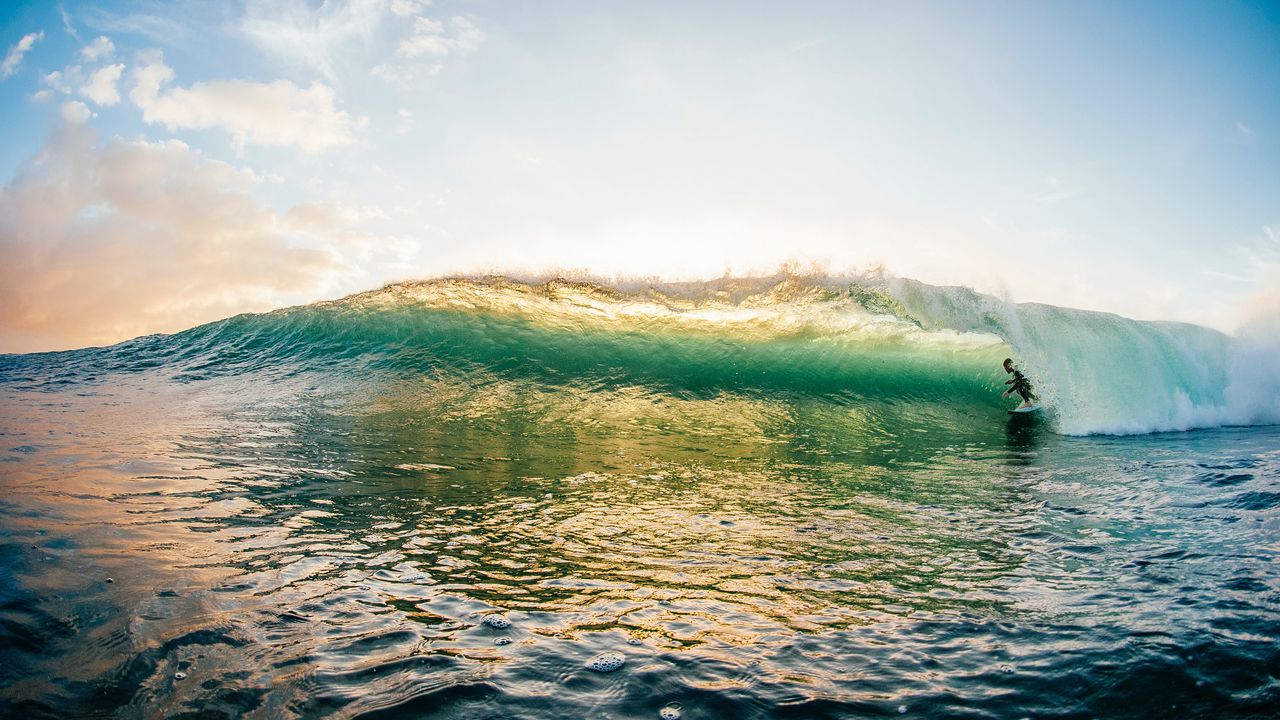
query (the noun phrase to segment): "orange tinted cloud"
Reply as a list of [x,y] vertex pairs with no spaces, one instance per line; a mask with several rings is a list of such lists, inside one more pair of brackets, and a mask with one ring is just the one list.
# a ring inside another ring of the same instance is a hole
[[0,352],[21,352],[106,344],[147,333],[173,331],[232,314],[277,306],[291,294],[315,292],[351,269],[338,250],[313,230],[302,231],[248,194],[254,178],[228,164],[208,159],[179,142],[128,142],[118,139],[102,142],[86,123],[88,112],[78,103],[67,103],[63,125],[0,193]]

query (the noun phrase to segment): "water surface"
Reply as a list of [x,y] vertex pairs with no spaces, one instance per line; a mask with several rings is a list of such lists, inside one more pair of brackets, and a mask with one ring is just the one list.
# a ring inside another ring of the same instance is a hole
[[[719,316],[684,325],[652,320],[578,326],[516,314],[398,307],[395,321],[325,317],[326,330],[298,343],[313,327],[250,318],[103,350],[0,358],[0,714],[16,717],[657,717],[667,707],[686,717],[1270,717],[1278,703],[1280,428],[1244,427],[1118,437],[1063,435],[1053,417],[1009,417],[999,399],[1002,340],[962,334],[921,337],[918,325],[846,340],[850,331]],[[605,651],[625,657],[616,672],[596,672],[587,665]]]

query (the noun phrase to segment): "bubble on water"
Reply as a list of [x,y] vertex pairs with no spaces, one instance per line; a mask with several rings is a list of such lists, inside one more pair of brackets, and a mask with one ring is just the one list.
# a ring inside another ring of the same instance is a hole
[[105,582],[110,583],[114,583],[114,582],[113,578],[109,577],[108,576],[105,580]]
[[1003,673],[1009,674],[1014,672],[1014,668],[1008,665],[1002,665],[1000,669]]
[[905,714],[907,711],[907,706],[905,705],[900,705],[897,709],[900,714]]
[[511,643],[513,641],[509,638],[505,637],[500,637],[495,639],[494,644],[499,646],[503,646]]
[[622,654],[615,652],[604,652],[594,657],[586,666],[590,669],[599,672],[611,672],[620,668],[626,660]]
[[507,618],[497,614],[488,614],[483,617],[481,621],[484,625],[499,629],[503,629],[509,627],[511,624]]
[[186,678],[187,674],[183,672],[175,672],[173,677],[177,680],[182,680]]
[[681,706],[677,703],[672,703],[665,706],[659,710],[659,717],[663,720],[678,720],[681,716]]
[[631,645],[637,646],[642,644],[643,641],[638,637],[630,637],[627,642]]

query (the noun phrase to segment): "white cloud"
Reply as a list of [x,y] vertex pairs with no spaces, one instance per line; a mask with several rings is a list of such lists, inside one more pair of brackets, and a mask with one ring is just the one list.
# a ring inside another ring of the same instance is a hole
[[1250,238],[1236,248],[1236,252],[1242,263],[1235,266],[1249,275],[1255,280],[1267,277],[1280,277],[1280,232],[1270,226],[1262,226],[1260,234]]
[[349,225],[359,220],[359,212],[353,208],[342,207],[323,203],[304,203],[293,207],[286,213],[285,220],[295,227],[308,229],[333,225]]
[[449,22],[447,26],[440,21],[425,17],[416,18],[412,35],[399,44],[397,54],[406,58],[418,58],[426,56],[464,55],[473,52],[483,38],[483,34],[471,20],[463,16],[454,16]]
[[52,99],[54,95],[52,91],[45,89],[36,92],[31,95],[31,99],[33,102],[42,103],[46,102]]
[[1234,125],[1234,131],[1231,135],[1231,139],[1237,144],[1244,145],[1251,145],[1255,142],[1256,136],[1254,128],[1241,121],[1237,121]]
[[370,71],[372,75],[389,83],[396,84],[404,83],[412,79],[412,74],[408,72],[403,68],[398,66],[386,64],[380,64],[373,67]]
[[10,48],[0,66],[0,79],[7,78],[16,73],[24,56],[36,42],[43,39],[45,33],[42,31],[26,35]]
[[64,31],[78,42],[80,39],[78,34],[71,21],[71,18],[63,5],[59,3],[58,8],[62,21]]
[[335,65],[356,44],[369,44],[377,33],[387,8],[385,0],[356,0],[340,3],[325,2],[314,8],[302,0],[251,0],[246,9],[245,17],[240,26],[241,32],[262,50],[293,64],[315,69],[331,80],[336,76]]
[[475,51],[484,37],[483,33],[475,23],[465,16],[456,16],[451,19],[449,24],[456,50],[461,54],[468,54]]
[[305,203],[290,208],[281,219],[281,227],[316,238],[363,266],[375,265],[391,267],[400,266],[420,248],[418,242],[410,238],[387,235],[379,235],[366,231],[362,226],[378,220],[387,220],[385,212],[376,207],[354,207],[332,203]]
[[[26,351],[107,343],[146,333],[172,331],[239,312],[261,310],[325,290],[353,271],[343,252],[357,258],[365,249],[350,247],[350,240],[370,237],[346,225],[362,214],[327,210],[322,204],[282,216],[247,194],[254,182],[245,171],[203,157],[179,141],[154,143],[113,140],[102,144],[86,121],[90,110],[81,103],[69,102],[61,106],[66,123],[0,193],[0,351]],[[300,216],[312,221],[310,227],[293,223]]]
[[[86,24],[100,31],[126,35],[141,35],[155,42],[171,43],[188,35],[187,28],[178,20],[158,14],[141,13],[125,14],[90,5],[85,5],[77,9]],[[156,9],[164,9],[157,4]]]
[[62,104],[59,109],[59,115],[66,124],[71,125],[80,125],[86,123],[93,114],[86,105],[78,101],[67,101]]
[[99,69],[92,73],[87,83],[80,88],[81,93],[97,104],[103,106],[110,106],[119,102],[120,98],[117,85],[125,67],[123,64],[113,64]]
[[447,55],[450,51],[451,47],[446,38],[441,35],[427,32],[416,32],[413,36],[401,42],[397,51],[400,56],[410,58],[415,58],[427,55]]
[[61,93],[66,94],[70,92],[70,88],[67,84],[62,72],[60,71],[52,71],[43,76],[42,82],[54,90]]
[[164,124],[169,130],[221,128],[229,132],[239,147],[248,144],[286,146],[294,146],[305,152],[314,153],[352,142],[352,120],[348,114],[336,108],[334,92],[326,85],[315,83],[304,89],[284,80],[268,83],[234,80],[197,83],[188,88],[167,88],[174,78],[174,72],[157,52],[143,58],[143,63],[133,70],[134,85],[129,96],[142,110],[145,122]]
[[431,0],[392,0],[389,7],[391,13],[399,17],[407,17],[415,15],[421,12],[431,5]]
[[409,87],[415,79],[420,76],[433,77],[438,76],[445,65],[438,63],[432,63],[428,65],[419,65],[415,68],[397,63],[385,63],[380,65],[374,65],[374,69],[369,70],[371,75],[390,85],[402,87]]
[[424,16],[415,18],[414,25],[414,35],[426,34],[436,35],[444,33],[444,24],[440,21],[427,17]]
[[81,49],[81,56],[87,61],[91,62],[101,58],[109,57],[114,51],[114,45],[108,37],[104,36],[100,36],[92,42]]

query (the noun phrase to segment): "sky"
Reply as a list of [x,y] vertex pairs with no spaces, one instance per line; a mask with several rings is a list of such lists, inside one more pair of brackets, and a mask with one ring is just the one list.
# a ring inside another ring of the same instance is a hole
[[771,272],[787,261],[837,272],[875,267],[936,284],[963,284],[1010,300],[1048,303],[1234,330],[1280,289],[1280,2],[674,2],[427,0],[61,3],[6,0],[0,17],[0,353],[102,345],[146,333],[174,331],[230,315],[338,297],[392,282],[460,273],[565,271],[687,279]]

